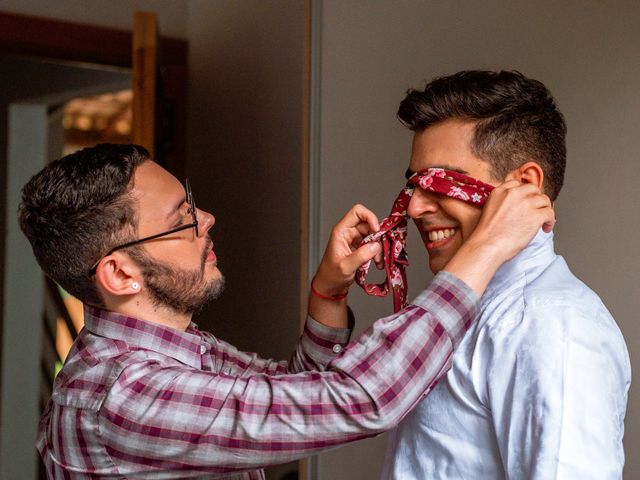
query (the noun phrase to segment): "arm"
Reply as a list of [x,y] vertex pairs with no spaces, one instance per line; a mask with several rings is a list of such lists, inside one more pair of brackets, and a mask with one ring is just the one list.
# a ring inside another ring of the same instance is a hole
[[211,346],[210,353],[213,363],[218,366],[218,371],[230,375],[243,376],[261,373],[269,375],[277,375],[315,370],[321,371],[326,369],[327,364],[338,356],[342,348],[348,344],[351,334],[351,328],[335,328],[324,325],[308,316],[303,332],[289,361],[281,361],[261,358],[255,353],[241,351],[232,345],[217,338],[207,332],[200,332]]
[[[500,265],[520,251],[531,239],[544,222],[553,222],[553,212],[548,198],[532,185],[522,185],[512,180],[496,188],[485,206],[482,217],[474,233],[447,265],[446,270],[464,281],[481,295],[495,272]],[[256,354],[239,352],[235,347],[220,341],[209,335],[210,342],[216,347],[210,351],[215,357],[229,360],[219,370],[236,375],[255,373],[277,374],[292,373],[307,370],[324,370],[328,362],[342,350],[332,351],[335,344],[344,347],[349,340],[347,297],[338,301],[323,299],[310,294],[308,308],[309,313],[303,334],[294,353],[289,362],[260,359]],[[354,280],[354,273],[360,265],[372,259],[378,264],[382,262],[380,244],[374,243],[355,249],[365,236],[380,229],[376,215],[362,205],[356,205],[334,226],[322,260],[311,285],[324,296],[339,295],[347,292]]]
[[[630,375],[624,342],[608,314],[595,306],[586,309],[553,304],[524,313],[522,318],[512,320],[521,327],[513,329],[508,336],[503,332],[495,336],[491,348],[494,352],[488,375],[488,399],[507,478],[555,479],[621,479],[624,456],[622,445],[623,423]],[[512,323],[506,317],[502,323]]]
[[[551,231],[556,219],[550,199],[532,184],[521,184],[516,181],[508,181],[494,189],[485,205],[479,222],[471,236],[461,247],[444,269],[468,284],[480,297],[499,267],[523,249],[542,226],[545,231]],[[311,285],[324,296],[344,294],[353,283],[356,270],[369,260],[374,259],[379,268],[382,264],[380,244],[372,243],[356,248],[367,234],[380,230],[378,220],[372,212],[361,205],[355,205],[333,229],[325,252]],[[326,325],[342,328],[346,327],[346,298],[340,301],[326,300],[310,294],[308,314]]]
[[356,342],[329,364],[327,371],[270,376],[262,374],[241,377],[200,371],[179,367],[162,367],[145,358],[121,372],[100,409],[100,430],[119,472],[125,476],[135,476],[152,464],[154,469],[175,472],[175,478],[184,478],[197,472],[219,473],[244,470],[303,457],[323,449],[376,434],[392,427],[409,411],[447,370],[453,350],[475,317],[477,297],[469,288],[450,274],[442,273],[435,278],[430,287],[417,298],[415,304],[393,316],[378,321]]

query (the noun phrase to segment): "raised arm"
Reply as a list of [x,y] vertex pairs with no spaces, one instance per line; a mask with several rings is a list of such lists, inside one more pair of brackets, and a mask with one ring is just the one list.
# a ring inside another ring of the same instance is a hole
[[[494,189],[484,207],[478,224],[473,233],[444,268],[470,286],[478,295],[482,295],[492,277],[502,263],[513,257],[526,246],[541,227],[550,232],[555,222],[555,217],[551,202],[535,185],[509,181]],[[381,265],[381,246],[375,242],[356,248],[365,236],[380,229],[378,219],[371,211],[361,205],[355,205],[334,227],[324,255],[311,285],[313,291],[309,301],[309,314],[324,324],[341,328],[346,327],[347,303],[345,294],[353,283],[356,270],[372,258]]]

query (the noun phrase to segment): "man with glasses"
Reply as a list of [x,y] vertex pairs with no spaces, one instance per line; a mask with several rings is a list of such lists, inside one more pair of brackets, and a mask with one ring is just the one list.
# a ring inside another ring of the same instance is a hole
[[453,351],[475,319],[479,297],[497,268],[526,245],[541,225],[554,223],[549,199],[534,186],[508,182],[493,191],[474,234],[408,308],[378,322],[350,345],[346,293],[359,266],[381,254],[377,243],[358,246],[366,235],[379,229],[378,219],[364,207],[355,205],[335,227],[312,285],[306,328],[289,363],[265,360],[243,352],[197,328],[190,319],[201,306],[221,293],[223,282],[209,233],[216,219],[210,214],[196,208],[189,184],[183,184],[150,159],[145,149],[132,145],[99,145],[54,161],[33,177],[24,188],[19,221],[44,272],[85,304],[85,323],[57,379],[41,420],[37,442],[49,478],[265,478],[259,467],[300,458],[325,449],[380,433],[396,425],[447,371]]

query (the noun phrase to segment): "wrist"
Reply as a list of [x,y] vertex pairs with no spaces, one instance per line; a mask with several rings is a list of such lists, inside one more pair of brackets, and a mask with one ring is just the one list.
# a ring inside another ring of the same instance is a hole
[[492,275],[504,262],[508,260],[506,251],[498,245],[492,242],[479,239],[475,239],[472,237],[462,245],[458,252],[461,253],[461,260],[476,262],[485,268],[492,271]]
[[466,283],[471,288],[481,297],[491,279],[497,270],[507,258],[503,251],[496,245],[489,242],[486,243],[471,239],[463,244],[453,257],[447,264],[444,269]]
[[310,284],[310,288],[311,294],[319,298],[335,300],[338,300],[347,296],[349,290],[349,286],[344,286],[344,285],[337,287],[326,282],[320,277],[316,275],[312,280]]
[[318,298],[325,300],[334,301],[339,301],[344,299],[348,296],[348,291],[339,294],[327,295],[321,293],[317,291],[314,287],[313,282],[311,282],[310,289],[311,295]]
[[[347,297],[344,287],[342,291],[336,290],[325,289],[322,282],[318,282],[315,277],[310,284],[310,291],[308,307],[308,314],[317,321],[332,328],[347,328]],[[340,298],[334,295],[344,295]]]

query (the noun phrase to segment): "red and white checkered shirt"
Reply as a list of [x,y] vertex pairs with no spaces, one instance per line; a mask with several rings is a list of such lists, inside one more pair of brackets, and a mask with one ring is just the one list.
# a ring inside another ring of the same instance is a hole
[[184,332],[138,319],[89,307],[85,308],[85,325],[54,384],[54,391],[41,420],[37,444],[50,479],[126,478],[209,478],[264,479],[261,467],[294,460],[337,445],[374,435],[395,426],[449,369],[452,352],[476,317],[478,297],[462,281],[442,271],[408,308],[379,321],[347,347],[350,330],[330,329],[309,318],[297,348],[288,363],[260,359],[254,354],[244,353],[192,325]]

